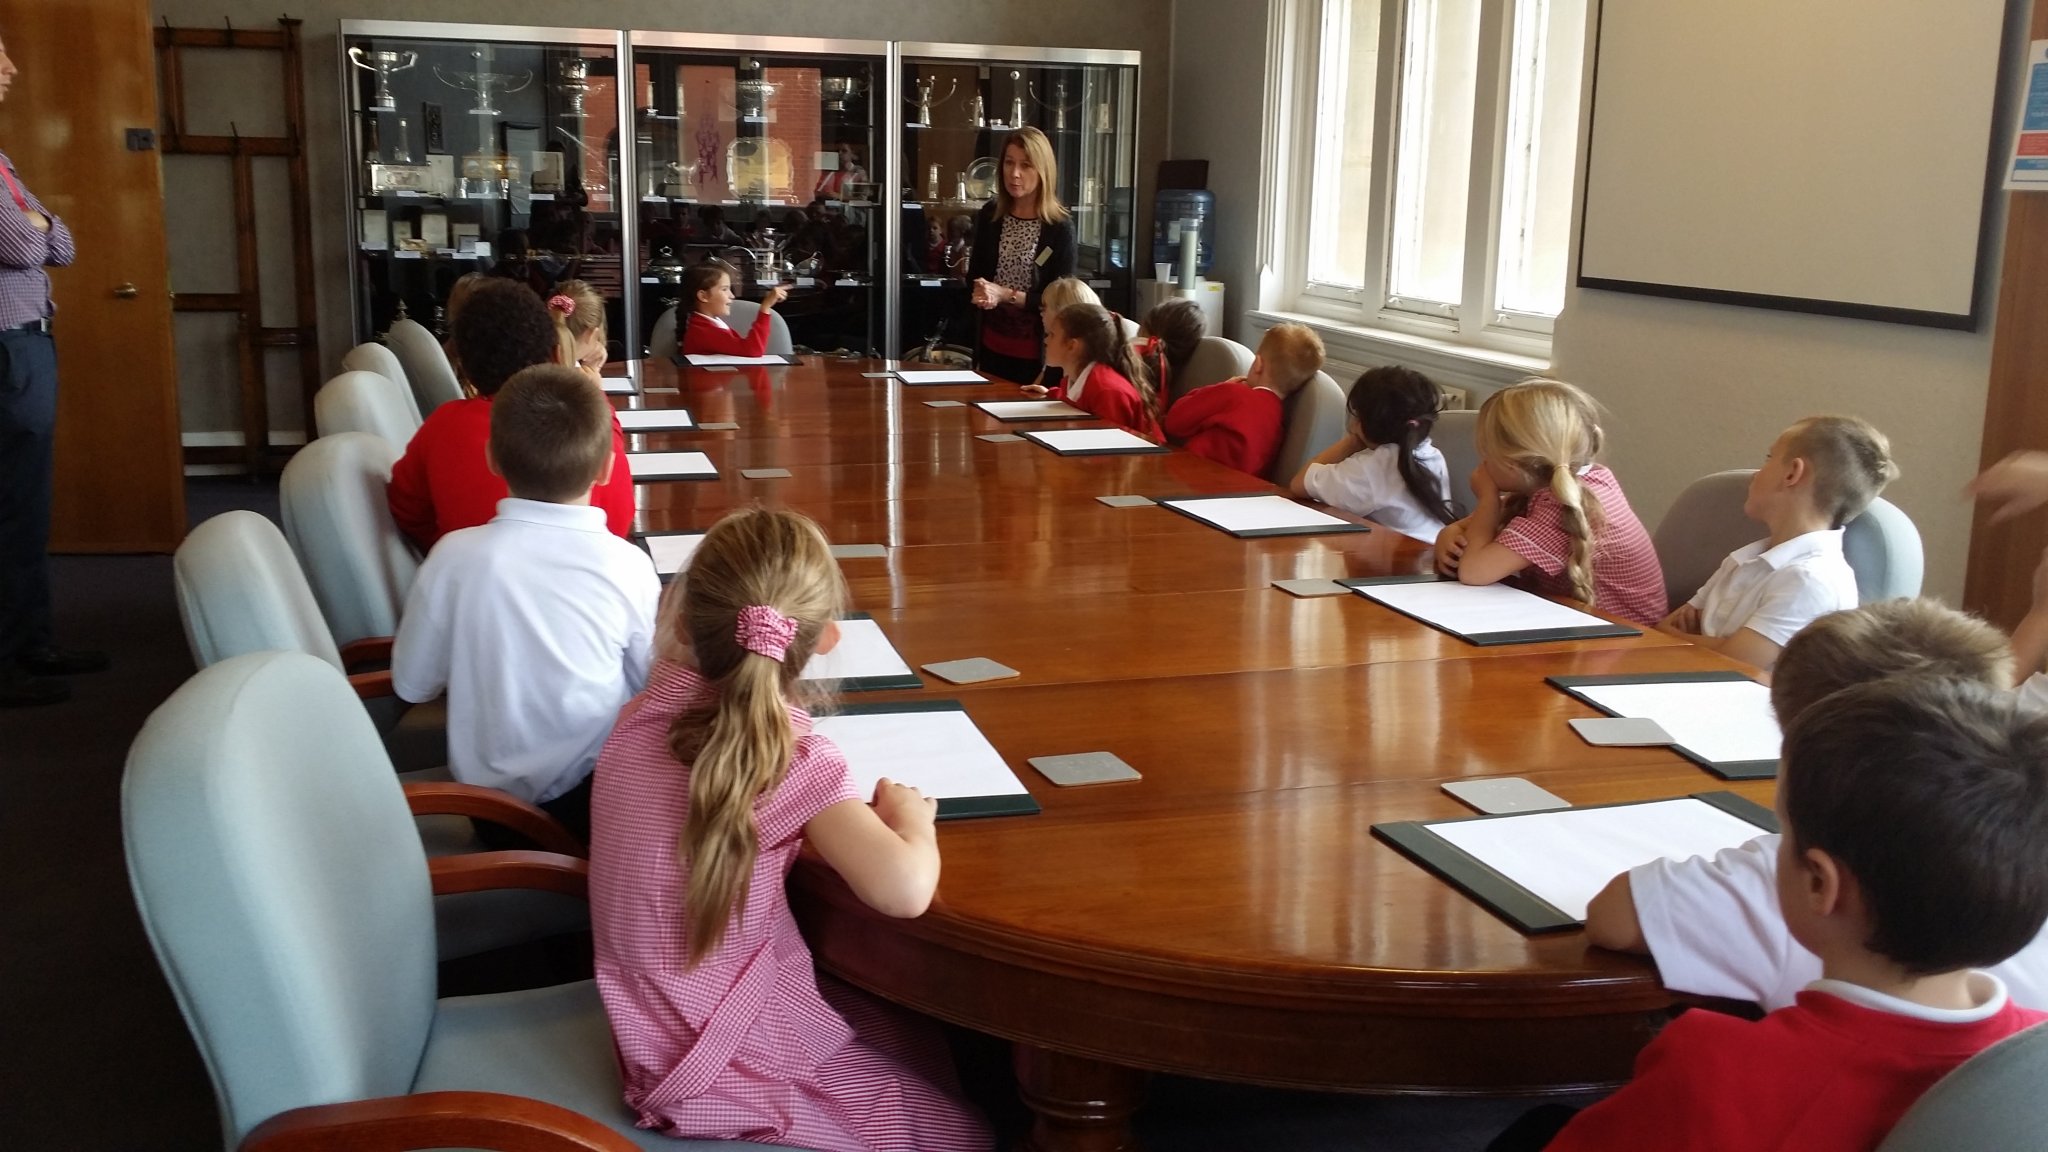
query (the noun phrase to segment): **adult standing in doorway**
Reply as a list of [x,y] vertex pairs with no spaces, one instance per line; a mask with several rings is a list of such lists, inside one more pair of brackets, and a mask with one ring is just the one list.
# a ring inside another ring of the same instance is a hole
[[995,376],[1021,384],[1035,381],[1041,372],[1044,335],[1039,305],[1041,291],[1054,280],[1072,275],[1076,261],[1076,241],[1069,214],[1057,194],[1057,163],[1048,138],[1038,128],[1026,126],[1011,132],[1004,141],[997,195],[979,211],[968,270],[973,280],[971,300],[983,313],[977,349],[977,367]]
[[[100,670],[107,662],[103,654],[62,651],[53,647],[51,597],[47,552],[51,511],[57,376],[51,321],[55,308],[45,267],[69,265],[74,257],[73,239],[67,227],[27,190],[4,152],[0,157],[0,302],[0,708],[56,703],[68,698],[69,688],[54,676]],[[17,70],[0,42],[0,100],[4,100]]]

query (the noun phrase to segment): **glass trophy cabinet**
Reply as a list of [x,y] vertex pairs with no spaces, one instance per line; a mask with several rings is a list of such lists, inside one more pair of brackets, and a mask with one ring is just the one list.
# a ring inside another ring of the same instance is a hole
[[1003,140],[1013,129],[1028,124],[1045,132],[1057,157],[1059,198],[1070,209],[1078,247],[1076,275],[1091,284],[1108,308],[1130,316],[1135,304],[1138,52],[905,43],[900,45],[901,221],[900,325],[895,352],[952,346],[971,355],[977,321],[966,268],[978,210],[996,194]]
[[884,355],[888,287],[882,189],[887,147],[888,43],[636,32],[630,35],[638,263],[637,337],[643,349],[661,316],[678,307],[687,319],[680,280],[686,267],[713,259],[731,267],[735,297],[756,300],[774,283],[788,285],[790,296],[779,308],[798,351],[845,355]]
[[543,294],[560,282],[580,278],[607,298],[613,359],[626,356],[626,221],[621,212],[618,64],[621,35],[615,31],[347,21],[342,24],[342,78],[352,147],[357,337],[371,340],[404,314],[445,336],[443,304],[456,280],[472,271],[524,280]]

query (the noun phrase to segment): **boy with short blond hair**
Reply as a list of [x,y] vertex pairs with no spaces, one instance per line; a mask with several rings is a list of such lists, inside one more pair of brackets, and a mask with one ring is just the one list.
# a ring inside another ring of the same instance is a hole
[[1857,606],[1858,586],[1842,550],[1843,527],[1862,513],[1898,471],[1890,458],[1888,438],[1866,422],[1852,417],[1818,416],[1802,419],[1780,434],[1750,482],[1743,512],[1767,526],[1768,536],[1733,552],[1695,595],[1660,622],[1659,628],[1760,667],[1770,669],[1787,640],[1816,616]]
[[1324,346],[1316,333],[1305,325],[1288,323],[1274,326],[1264,334],[1247,376],[1192,390],[1171,404],[1163,425],[1168,438],[1192,452],[1254,476],[1266,477],[1284,439],[1285,401],[1316,376],[1324,361]]

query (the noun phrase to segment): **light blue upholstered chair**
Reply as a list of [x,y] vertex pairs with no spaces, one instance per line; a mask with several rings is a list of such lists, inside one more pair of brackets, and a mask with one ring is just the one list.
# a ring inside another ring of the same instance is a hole
[[461,386],[444,348],[425,327],[408,318],[395,321],[384,337],[384,342],[401,364],[406,381],[414,395],[423,418],[431,413],[442,403],[463,397]]
[[421,422],[422,416],[403,366],[392,351],[382,343],[366,342],[350,350],[342,359],[342,368],[346,371],[371,371],[383,375],[397,384],[405,396],[412,413],[412,421],[415,428]]
[[421,850],[402,791],[348,682],[325,661],[296,651],[237,656],[199,672],[152,714],[131,749],[122,788],[123,827],[131,885],[146,931],[211,1076],[228,1148],[261,1149],[265,1138],[327,1126],[333,1147],[347,1142],[347,1128],[375,1116],[387,1124],[377,1147],[504,1147],[517,1122],[584,1139],[561,1148],[696,1150],[744,1146],[680,1141],[635,1128],[623,1103],[609,1028],[594,983],[587,981],[504,994],[436,1000],[433,893],[519,885],[575,899],[586,892],[585,862],[551,854],[488,854],[429,861]]
[[2037,1025],[1978,1053],[1934,1085],[1908,1111],[1883,1142],[1877,1152],[2010,1152],[2041,1147],[2048,1126],[2048,1025]]
[[1451,501],[1469,513],[1476,507],[1476,495],[1471,488],[1469,477],[1480,461],[1476,443],[1477,410],[1455,409],[1440,412],[1432,431],[1431,441],[1444,457]]
[[678,318],[677,309],[672,307],[664,311],[657,319],[650,335],[648,353],[652,359],[672,359],[679,351]]
[[1283,486],[1309,461],[1344,436],[1347,416],[1345,391],[1325,372],[1319,371],[1286,402],[1284,440],[1267,478]]
[[1203,337],[1178,376],[1169,381],[1170,397],[1175,399],[1197,388],[1244,376],[1249,372],[1255,353],[1250,349],[1229,339],[1218,337]]
[[1881,496],[1846,527],[1843,544],[1845,556],[1856,575],[1860,603],[1867,604],[1890,599],[1918,597],[1924,577],[1924,551],[1921,536],[1908,515]]
[[1743,506],[1754,469],[1737,469],[1710,474],[1689,484],[1672,503],[1653,534],[1653,542],[1665,579],[1668,606],[1674,608],[1687,602],[1714,574],[1728,554],[1768,534],[1764,526],[1744,515]]
[[319,438],[296,453],[282,474],[280,489],[282,524],[338,644],[345,646],[362,638],[394,636],[402,608],[420,564],[390,515],[387,494],[389,476],[400,450],[382,438],[361,432],[345,432]]
[[344,371],[321,386],[315,397],[315,422],[321,437],[343,432],[362,432],[376,435],[402,450],[417,430],[420,422],[412,399],[403,386],[380,373],[363,370]]

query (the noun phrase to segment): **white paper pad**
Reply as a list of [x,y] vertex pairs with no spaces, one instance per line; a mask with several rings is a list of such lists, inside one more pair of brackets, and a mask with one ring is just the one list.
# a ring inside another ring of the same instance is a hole
[[813,655],[799,678],[811,680],[915,675],[877,623],[871,619],[844,619],[839,621],[840,641],[829,654]]
[[1583,922],[1589,902],[1613,877],[1631,868],[1661,858],[1683,860],[1695,856],[1708,856],[1766,834],[1766,830],[1696,799],[1684,798],[1641,804],[1535,813],[1490,819],[1466,820],[1425,824],[1429,830],[1573,918]]
[[1156,451],[1158,446],[1122,428],[1076,429],[1027,432],[1026,436],[1053,450],[1065,452],[1094,451]]
[[778,355],[770,355],[755,357],[715,354],[687,354],[684,359],[691,365],[697,367],[766,365],[787,366],[789,362],[785,357]]
[[974,406],[994,417],[1005,420],[1058,419],[1093,419],[1089,412],[1057,400],[1030,400],[1026,401],[1000,401],[978,402]]
[[846,755],[855,791],[865,800],[872,797],[877,781],[883,777],[921,789],[926,796],[941,799],[1028,794],[1024,785],[963,710],[951,709],[925,712],[916,711],[830,716],[816,719],[815,730],[833,741]]
[[1771,707],[1769,688],[1752,680],[1591,685],[1574,685],[1574,691],[1619,716],[1652,720],[1665,729],[1677,745],[1713,763],[1778,760],[1782,736]]
[[1246,497],[1168,500],[1164,503],[1201,519],[1225,531],[1238,532],[1309,527],[1357,527],[1349,522],[1277,495]]
[[622,377],[600,377],[601,390],[608,394],[631,394],[636,390],[632,378]]
[[1364,596],[1458,634],[1471,636],[1505,632],[1610,626],[1610,622],[1514,588],[1499,584],[1470,586],[1454,582],[1421,582],[1369,585],[1353,589]]
[[636,478],[652,475],[667,477],[688,476],[716,476],[718,470],[704,452],[649,452],[645,453],[628,453],[627,458],[632,475]]
[[644,538],[658,573],[662,575],[674,575],[686,568],[692,555],[704,538],[704,533],[690,534],[649,536]]
[[906,384],[925,385],[948,384],[984,384],[990,382],[977,372],[965,370],[899,370],[892,373]]
[[617,411],[616,415],[622,429],[627,432],[640,432],[695,428],[694,419],[688,411],[681,409],[634,409]]

